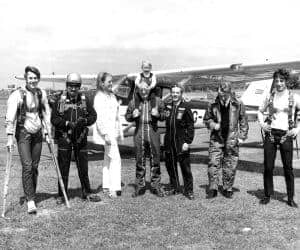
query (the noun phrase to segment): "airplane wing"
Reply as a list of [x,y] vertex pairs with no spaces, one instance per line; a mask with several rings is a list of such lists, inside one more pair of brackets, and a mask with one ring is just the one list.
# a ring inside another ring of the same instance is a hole
[[[263,80],[271,78],[274,71],[279,68],[286,68],[291,69],[293,73],[298,75],[300,72],[300,61],[292,61],[290,62],[255,64],[244,65],[240,63],[228,65],[211,66],[207,67],[201,67],[178,69],[156,71],[152,71],[156,74],[158,84],[165,86],[183,81],[187,85],[202,88],[209,87],[222,80],[229,81],[238,85],[243,84],[247,82]],[[65,82],[67,74],[59,75],[52,74],[52,75],[41,75],[41,81],[54,82]],[[95,85],[97,74],[82,74],[83,84],[90,85],[88,84]],[[134,80],[138,73],[131,73],[126,75],[127,74],[114,75],[113,79],[115,83],[119,83],[127,77]],[[16,79],[24,80],[24,76],[15,76]]]

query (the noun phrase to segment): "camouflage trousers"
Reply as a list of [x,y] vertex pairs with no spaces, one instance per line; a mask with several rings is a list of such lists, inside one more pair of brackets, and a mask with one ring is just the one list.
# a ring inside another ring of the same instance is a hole
[[213,189],[217,190],[219,183],[219,179],[222,173],[223,190],[232,191],[232,187],[233,187],[236,170],[238,162],[239,152],[239,148],[238,143],[232,144],[221,144],[218,142],[210,140],[209,149],[209,158],[208,169],[209,189]]

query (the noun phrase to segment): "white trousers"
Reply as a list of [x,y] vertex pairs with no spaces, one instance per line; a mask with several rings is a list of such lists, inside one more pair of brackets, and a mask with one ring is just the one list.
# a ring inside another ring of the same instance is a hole
[[121,191],[121,160],[118,145],[117,143],[113,143],[110,145],[104,145],[104,150],[105,150],[104,154],[103,171],[103,175],[102,188],[105,189],[109,189],[109,191]]

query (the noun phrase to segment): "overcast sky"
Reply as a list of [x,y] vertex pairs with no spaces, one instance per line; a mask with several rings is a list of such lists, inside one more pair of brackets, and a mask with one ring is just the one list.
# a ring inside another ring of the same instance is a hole
[[66,73],[76,71],[80,73],[96,73],[100,71],[109,71],[114,73],[138,72],[142,59],[152,60],[155,70],[211,65],[238,63],[263,63],[267,58],[270,62],[293,60],[300,60],[300,21],[300,1],[296,0],[269,0],[184,0],[77,0],[0,0],[0,54],[1,58],[0,77],[0,87],[5,87],[9,83],[17,83],[13,76],[17,74],[22,74],[26,65],[36,65],[44,74],[55,73]]

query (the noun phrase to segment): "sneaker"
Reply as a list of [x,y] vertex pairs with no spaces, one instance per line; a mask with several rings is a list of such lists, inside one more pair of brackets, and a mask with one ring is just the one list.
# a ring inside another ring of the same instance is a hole
[[217,191],[218,190],[212,189],[210,190],[209,190],[207,194],[206,199],[211,199],[217,197],[218,194]]
[[151,193],[159,197],[164,197],[165,195],[165,194],[161,188],[153,188],[152,190],[151,188]]
[[61,205],[65,203],[65,201],[64,197],[60,196],[58,198],[57,196],[56,203],[57,205]]
[[268,196],[266,196],[260,200],[260,204],[265,205],[269,203],[270,201],[270,197]]
[[227,199],[231,199],[233,195],[233,191],[224,190],[223,193],[224,197],[229,198]]
[[190,200],[194,200],[195,198],[193,192],[189,192],[184,195]]
[[37,213],[37,209],[34,201],[32,200],[31,200],[27,202],[28,212],[28,214],[36,214]]
[[290,207],[297,208],[298,208],[298,206],[296,202],[292,199],[290,201],[289,199],[287,203]]
[[108,198],[117,198],[117,192],[115,191],[110,191],[108,196],[110,197]]

